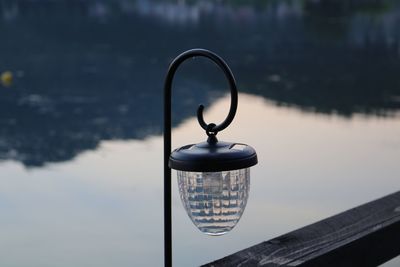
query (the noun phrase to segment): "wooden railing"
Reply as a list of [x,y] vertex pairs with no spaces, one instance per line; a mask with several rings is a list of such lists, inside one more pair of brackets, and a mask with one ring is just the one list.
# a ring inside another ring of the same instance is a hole
[[365,204],[291,232],[248,248],[203,266],[313,266],[337,266],[341,267],[376,266],[400,255],[400,191]]

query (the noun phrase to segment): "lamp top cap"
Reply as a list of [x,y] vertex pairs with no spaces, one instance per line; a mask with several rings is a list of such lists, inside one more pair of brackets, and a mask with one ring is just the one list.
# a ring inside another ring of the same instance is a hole
[[258,161],[256,151],[251,146],[240,143],[234,143],[219,141],[217,142],[206,142],[195,144],[186,145],[174,150],[171,154],[169,160],[169,167],[176,170],[198,172],[209,172],[226,171],[247,168],[257,164]]

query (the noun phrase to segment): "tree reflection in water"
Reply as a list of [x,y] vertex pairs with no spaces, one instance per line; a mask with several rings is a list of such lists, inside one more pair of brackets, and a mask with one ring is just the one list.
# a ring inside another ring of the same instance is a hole
[[[112,139],[139,139],[161,134],[162,114],[162,83],[168,63],[178,53],[191,47],[204,47],[215,51],[225,57],[236,74],[240,91],[260,96],[279,105],[289,106],[306,111],[350,117],[355,113],[362,113],[368,116],[393,116],[400,107],[399,53],[400,49],[400,5],[395,1],[262,1],[219,3],[212,1],[107,1],[5,1],[0,2],[2,40],[0,44],[1,71],[11,70],[16,78],[12,87],[0,89],[0,160],[12,159],[21,162],[26,166],[41,166],[47,163],[70,160],[82,151],[96,148],[100,141]],[[200,66],[190,66],[178,76],[175,97],[174,127],[195,114],[195,106],[200,102],[208,106],[212,100],[226,92],[224,85],[210,69]]]

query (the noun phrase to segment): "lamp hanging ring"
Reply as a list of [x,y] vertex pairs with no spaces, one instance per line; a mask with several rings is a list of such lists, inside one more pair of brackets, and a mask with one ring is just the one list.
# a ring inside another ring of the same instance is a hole
[[209,136],[214,135],[214,136],[218,133],[214,131],[213,128],[217,126],[213,123],[211,123],[207,125],[206,132],[207,136],[211,137]]
[[167,75],[165,82],[165,86],[168,92],[170,92],[173,77],[179,65],[187,59],[192,58],[198,56],[202,56],[207,58],[213,61],[223,72],[228,82],[230,90],[231,96],[231,100],[229,112],[227,116],[222,123],[217,125],[213,123],[207,124],[204,120],[203,112],[204,108],[204,105],[199,105],[197,112],[197,118],[200,125],[206,132],[208,134],[212,134],[216,135],[218,132],[223,130],[228,127],[233,120],[235,116],[237,108],[238,102],[238,94],[235,80],[231,70],[230,69],[223,59],[214,53],[208,50],[202,49],[193,49],[185,52],[181,54],[174,59],[170,65],[168,70]]

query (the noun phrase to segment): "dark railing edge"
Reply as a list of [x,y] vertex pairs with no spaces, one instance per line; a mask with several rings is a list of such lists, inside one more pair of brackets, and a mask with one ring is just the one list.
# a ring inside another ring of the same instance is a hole
[[204,265],[209,267],[224,266],[376,266],[400,255],[400,191],[391,194],[314,223],[280,236],[245,249],[220,259]]

